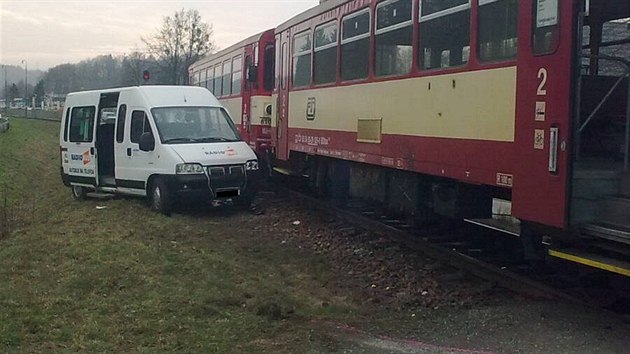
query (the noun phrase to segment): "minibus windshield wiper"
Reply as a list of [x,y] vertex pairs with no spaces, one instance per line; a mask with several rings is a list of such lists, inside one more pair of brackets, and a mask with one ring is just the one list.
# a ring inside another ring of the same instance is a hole
[[179,143],[192,142],[196,142],[196,140],[191,138],[177,137],[179,138],[173,138],[167,139],[164,141],[163,142],[164,144],[173,143]]
[[238,140],[226,138],[224,137],[205,137],[203,138],[198,138],[193,140],[196,142],[231,142],[238,141]]

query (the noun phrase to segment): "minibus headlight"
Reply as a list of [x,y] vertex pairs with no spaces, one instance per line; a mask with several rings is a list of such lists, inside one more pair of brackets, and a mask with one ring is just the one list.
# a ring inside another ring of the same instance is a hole
[[258,162],[257,160],[250,160],[246,162],[246,170],[251,171],[257,170],[259,169]]
[[203,168],[200,164],[197,164],[185,163],[183,164],[177,164],[176,167],[176,174],[202,174],[204,173]]

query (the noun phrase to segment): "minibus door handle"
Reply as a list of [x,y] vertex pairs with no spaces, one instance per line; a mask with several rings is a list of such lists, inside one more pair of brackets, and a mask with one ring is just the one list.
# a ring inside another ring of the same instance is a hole
[[127,148],[127,156],[130,156],[128,157],[132,156],[132,150],[131,148]]
[[94,147],[90,147],[90,153],[93,157],[95,154]]

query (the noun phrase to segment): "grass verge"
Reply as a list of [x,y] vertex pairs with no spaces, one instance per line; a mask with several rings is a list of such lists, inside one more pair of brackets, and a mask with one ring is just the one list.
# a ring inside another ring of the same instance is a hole
[[333,294],[324,286],[331,274],[325,260],[306,252],[287,252],[283,245],[262,241],[255,216],[233,212],[205,210],[200,214],[178,214],[170,219],[150,212],[141,199],[125,199],[74,201],[61,182],[59,174],[58,123],[21,120],[13,120],[11,130],[0,136],[0,201],[6,200],[7,226],[0,243],[0,350],[8,352],[76,351],[95,352],[250,352],[254,351],[303,352],[315,348],[330,349],[329,339],[314,334],[309,324],[312,319],[333,320],[355,313],[356,306]]

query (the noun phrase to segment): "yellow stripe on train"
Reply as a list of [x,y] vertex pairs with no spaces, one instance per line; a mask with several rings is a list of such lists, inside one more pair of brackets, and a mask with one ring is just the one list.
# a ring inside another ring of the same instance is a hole
[[612,272],[626,276],[630,276],[630,264],[618,264],[620,265],[610,264],[613,262],[608,262],[592,259],[587,258],[573,254],[568,253],[550,249],[548,252],[549,255],[555,257],[592,267]]

